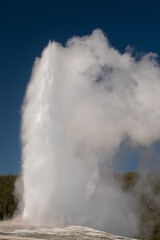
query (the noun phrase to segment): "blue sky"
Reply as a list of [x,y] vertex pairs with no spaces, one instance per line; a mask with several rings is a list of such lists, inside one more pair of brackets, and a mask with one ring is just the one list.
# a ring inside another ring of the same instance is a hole
[[[60,0],[56,1],[52,0],[39,1],[35,0],[21,1],[16,0],[12,1],[7,0],[0,3],[0,107],[1,111],[0,120],[0,174],[16,173],[20,172],[21,151],[20,136],[20,122],[21,116],[20,111],[27,83],[29,82],[32,67],[35,57],[40,56],[43,49],[48,43],[49,40],[55,40],[64,44],[71,36],[76,35],[80,36],[91,33],[94,28],[101,28],[107,35],[111,44],[121,52],[123,52],[127,45],[133,46],[137,52],[147,52],[151,51],[160,54],[160,33],[159,29],[160,23],[160,14],[159,16],[160,5],[160,1],[147,1],[91,0],[72,1]],[[131,159],[133,156],[132,151],[130,151]],[[134,168],[131,163],[130,169]]]

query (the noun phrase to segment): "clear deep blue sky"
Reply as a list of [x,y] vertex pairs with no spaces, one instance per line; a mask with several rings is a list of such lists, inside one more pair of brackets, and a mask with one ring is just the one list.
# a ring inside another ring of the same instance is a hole
[[[20,120],[21,118],[20,111],[27,83],[29,82],[32,67],[35,57],[40,56],[43,49],[48,43],[49,40],[55,40],[64,44],[71,36],[76,35],[80,36],[91,33],[94,28],[101,28],[107,35],[111,44],[122,52],[128,44],[135,48],[139,52],[145,52],[152,51],[160,54],[160,1],[147,1],[136,0],[132,1],[114,0],[59,0],[47,0],[43,1],[39,0],[23,0],[19,1],[13,0],[7,0],[0,3],[0,108],[1,112],[0,117],[0,174],[16,173],[20,172],[21,151],[20,140]],[[131,150],[132,157],[134,156]],[[131,169],[135,166],[130,166]]]

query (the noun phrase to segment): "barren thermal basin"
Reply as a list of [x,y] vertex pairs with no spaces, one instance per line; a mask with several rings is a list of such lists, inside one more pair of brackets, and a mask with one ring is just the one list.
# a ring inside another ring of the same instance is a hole
[[98,239],[117,240],[129,240],[129,238],[122,237],[111,234],[86,227],[69,225],[70,226],[56,226],[52,227],[38,226],[32,226],[30,225],[18,218],[15,219],[7,221],[1,221],[0,224],[0,239],[24,239],[52,239],[56,240],[67,239],[69,240],[74,239],[82,240],[83,239],[94,240]]

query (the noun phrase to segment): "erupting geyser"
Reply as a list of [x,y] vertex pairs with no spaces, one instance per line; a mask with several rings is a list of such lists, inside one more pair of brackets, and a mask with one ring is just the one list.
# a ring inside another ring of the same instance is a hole
[[137,219],[135,214],[136,200],[128,193],[124,193],[117,185],[112,177],[108,177],[107,184],[101,178],[101,171],[111,172],[115,155],[124,139],[128,138],[134,146],[149,146],[160,138],[160,67],[156,60],[156,55],[152,53],[145,54],[138,61],[133,57],[131,51],[126,50],[125,54],[121,54],[111,46],[101,30],[95,30],[91,35],[83,37],[74,37],[69,40],[65,47],[55,42],[50,42],[43,52],[41,59],[36,59],[30,82],[28,86],[22,110],[22,154],[23,206],[23,218],[38,224],[52,225],[59,224],[75,224],[88,226],[118,234],[135,235],[137,231]]

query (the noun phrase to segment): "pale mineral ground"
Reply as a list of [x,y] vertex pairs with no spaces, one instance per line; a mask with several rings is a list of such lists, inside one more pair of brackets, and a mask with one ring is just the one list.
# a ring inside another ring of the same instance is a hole
[[0,222],[0,240],[8,239],[12,240],[12,239],[16,240],[21,239],[25,240],[29,239],[32,240],[41,239],[66,240],[81,240],[85,239],[90,240],[94,240],[98,239],[105,240],[131,240],[131,238],[128,238],[111,234],[101,231],[96,230],[91,228],[80,226],[69,225],[63,226],[46,227],[44,226],[32,226],[27,223],[19,218],[15,218],[15,219]]

